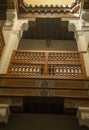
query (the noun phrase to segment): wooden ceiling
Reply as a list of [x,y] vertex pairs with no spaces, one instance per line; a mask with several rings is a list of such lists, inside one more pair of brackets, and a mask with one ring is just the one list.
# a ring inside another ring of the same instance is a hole
[[[79,14],[80,10],[79,12],[80,6],[75,12],[74,10],[71,14],[71,9],[77,5],[77,2],[73,2],[71,5],[70,3],[65,5],[65,4],[60,5],[58,4],[53,5],[52,3],[49,7],[49,3],[48,5],[46,4],[47,5],[42,4],[38,5],[39,4],[30,4],[29,7],[27,3],[24,4],[24,0],[16,0],[16,6],[18,14],[18,18],[24,18],[33,17],[38,18],[51,17],[56,18],[54,17],[59,18],[64,17],[75,18],[77,17],[78,19],[79,15]],[[78,17],[76,14],[76,16],[73,14],[77,13],[78,15]]]
[[24,5],[28,7],[31,5],[35,7],[35,5],[39,6],[42,5],[43,6],[48,5],[50,8],[50,5],[56,6],[57,5],[61,6],[62,5],[67,6],[65,5],[70,5],[75,1],[73,0],[59,0],[61,1],[57,0],[23,0]]
[[[37,18],[41,17],[45,17],[44,15],[40,14],[39,15],[40,11],[39,9],[38,14],[37,12],[35,16],[35,13],[34,15],[31,13],[29,12],[32,11],[32,8],[29,8],[25,6],[23,2],[25,1],[21,0],[0,0],[0,20],[5,20],[6,18],[6,11],[9,9],[15,9],[16,7],[17,10],[18,18],[22,18],[33,17],[39,17]],[[57,14],[53,14],[53,10],[51,10],[52,15],[50,16],[53,17],[59,18],[62,17],[68,17],[77,18],[75,17],[74,16],[73,14],[66,13],[65,15],[61,10],[61,13]],[[89,10],[89,0],[85,0],[84,3],[85,4],[82,4],[82,8],[88,10]],[[47,18],[48,16],[49,15],[46,16]],[[34,14],[34,9],[33,12]],[[82,2],[82,0],[80,1]]]

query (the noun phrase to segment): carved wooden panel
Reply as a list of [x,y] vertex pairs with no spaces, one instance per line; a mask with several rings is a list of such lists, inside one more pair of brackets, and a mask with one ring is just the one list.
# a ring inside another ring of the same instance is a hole
[[48,61],[49,63],[53,63],[54,60],[56,62],[54,63],[62,62],[63,63],[67,63],[65,62],[69,63],[73,63],[77,64],[75,63],[80,62],[80,53],[77,53],[73,52],[75,53],[71,52],[65,52],[67,51],[63,52],[64,51],[60,52],[49,52]]
[[18,50],[20,51],[13,51],[12,57],[10,63],[8,70],[7,75],[15,77],[19,77],[42,78],[59,78],[57,79],[65,78],[63,79],[68,78],[76,79],[79,78],[85,78],[86,76],[85,68],[83,58],[83,54],[81,52],[63,51],[29,51],[31,50],[27,51],[23,50],[24,51]]
[[15,53],[13,60],[16,61],[20,60],[21,62],[32,63],[45,63],[45,53],[43,52],[30,52],[26,51],[28,52],[24,51],[26,52],[21,51],[17,51],[19,52]]
[[4,80],[4,85],[7,86],[18,86],[16,87],[21,86],[27,86],[34,87],[36,83],[35,82],[37,81],[30,79],[32,80],[26,79],[11,79],[13,80],[9,79],[5,79],[7,80]]
[[3,96],[1,96],[0,99],[0,104],[9,104],[11,106],[23,106],[23,98],[21,97],[14,97],[16,96],[11,97],[7,96],[9,97]]
[[84,100],[85,99],[72,99],[68,98],[66,99],[65,97],[64,103],[64,107],[67,108],[72,108],[85,107],[89,107],[89,103],[88,99]]
[[23,76],[42,76],[44,73],[44,65],[42,64],[31,64],[17,63],[19,64],[15,63],[12,63],[10,67],[10,69],[9,73],[12,75],[17,76],[17,75],[22,77]]
[[54,90],[53,93],[53,95],[57,97],[57,96],[64,97],[74,97],[79,98],[79,97],[83,98],[87,98],[88,96],[87,97],[87,92],[83,90],[81,91],[75,90],[77,91],[71,90]]
[[4,39],[1,26],[0,24],[0,57],[1,57],[2,52],[5,45]]
[[67,64],[68,65],[62,64],[56,64],[58,65],[52,64],[54,65],[50,64],[52,65],[48,65],[48,75],[50,75],[51,77],[51,75],[63,77],[61,76],[65,77],[63,76],[67,77],[65,76],[70,77],[71,77],[74,76],[72,77],[77,76],[82,76],[83,74],[82,66],[80,65],[75,65],[69,64],[71,65]]

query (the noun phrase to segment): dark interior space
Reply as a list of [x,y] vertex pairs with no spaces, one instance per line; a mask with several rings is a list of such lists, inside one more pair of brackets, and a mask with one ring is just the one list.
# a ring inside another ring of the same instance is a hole
[[59,130],[89,130],[89,128],[84,126],[79,126],[77,118],[74,116],[69,115],[65,115],[49,114],[38,114],[22,113],[24,114],[18,113],[12,113],[10,116],[8,123],[8,125],[6,124],[0,124],[0,130],[56,130],[54,129]]
[[49,39],[54,40],[75,40],[74,37],[74,32],[69,32],[68,27],[68,21],[62,21],[61,18],[38,18],[33,21],[29,21],[29,28],[28,30],[23,32],[23,34],[22,38],[25,39],[47,39],[51,40]]
[[15,9],[14,1],[12,0],[0,0],[0,20],[6,20],[7,18],[6,13],[8,9]]
[[14,0],[0,0],[0,20],[6,20],[7,18],[7,14],[6,14],[8,9],[15,9]]
[[0,20],[6,20],[6,16],[7,6],[7,0],[0,0]]
[[33,113],[48,114],[63,114],[64,112],[64,102],[63,98],[59,98],[49,97],[24,97],[24,106],[23,111],[26,113]]

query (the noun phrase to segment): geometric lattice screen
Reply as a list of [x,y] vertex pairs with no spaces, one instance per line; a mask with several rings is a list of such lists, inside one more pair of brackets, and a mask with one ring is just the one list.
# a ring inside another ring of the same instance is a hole
[[83,54],[81,52],[73,51],[36,51],[28,50],[30,51],[20,50],[16,50],[15,52],[14,50],[11,59],[10,64],[8,68],[7,75],[9,76],[21,78],[23,77],[26,78],[50,78],[59,79],[63,78],[64,79],[68,78],[77,79],[85,78],[86,76],[85,68],[83,58]]

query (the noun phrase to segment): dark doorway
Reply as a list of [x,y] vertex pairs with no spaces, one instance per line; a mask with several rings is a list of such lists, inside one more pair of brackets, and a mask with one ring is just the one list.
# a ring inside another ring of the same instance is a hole
[[62,98],[47,97],[24,97],[24,112],[27,113],[25,112],[30,113],[38,113],[45,114],[43,113],[50,114],[63,114],[64,112],[64,102]]
[[25,39],[44,39],[59,40],[75,40],[74,37],[74,32],[69,31],[71,32],[69,32],[68,27],[68,21],[63,21],[59,18],[36,18],[38,19],[34,19],[36,20],[32,22],[33,21],[29,21],[29,28],[28,30],[23,32],[23,34],[22,38]]

